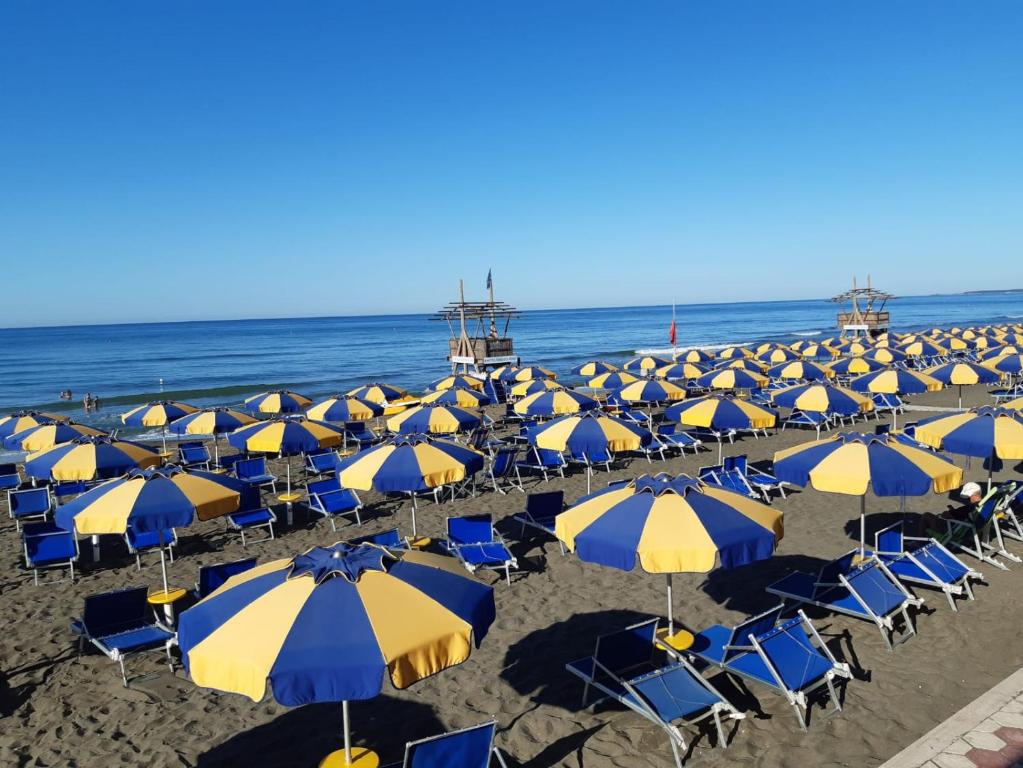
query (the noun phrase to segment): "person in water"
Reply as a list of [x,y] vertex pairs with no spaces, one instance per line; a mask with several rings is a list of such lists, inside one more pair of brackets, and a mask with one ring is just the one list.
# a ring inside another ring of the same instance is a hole
[[91,393],[87,392],[83,399],[83,407],[86,414],[90,413],[92,407],[93,401]]

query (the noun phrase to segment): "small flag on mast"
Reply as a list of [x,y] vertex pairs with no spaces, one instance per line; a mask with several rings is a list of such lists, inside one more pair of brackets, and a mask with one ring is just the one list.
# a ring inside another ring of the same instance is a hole
[[673,303],[673,314],[671,322],[669,329],[669,341],[673,348],[676,346],[676,332],[677,334],[675,315],[675,307]]
[[486,289],[489,290],[492,288],[492,269],[488,269],[488,273],[486,283]]

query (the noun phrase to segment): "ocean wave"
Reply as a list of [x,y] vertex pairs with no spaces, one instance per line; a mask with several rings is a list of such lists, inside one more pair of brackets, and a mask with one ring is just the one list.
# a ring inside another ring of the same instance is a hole
[[729,347],[738,346],[747,346],[756,342],[746,341],[728,341],[728,342],[705,344],[695,344],[679,345],[675,348],[656,348],[640,349],[634,350],[633,354],[637,356],[651,355],[656,356],[669,356],[674,352],[679,352],[696,349],[706,351],[721,350]]
[[822,335],[825,332],[821,330],[812,330],[810,331],[800,331],[794,332],[790,335],[801,337],[814,337]]

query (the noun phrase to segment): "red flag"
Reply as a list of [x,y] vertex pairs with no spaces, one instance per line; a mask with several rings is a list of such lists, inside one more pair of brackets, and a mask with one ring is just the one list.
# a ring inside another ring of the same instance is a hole
[[674,318],[673,318],[670,325],[669,332],[669,340],[670,344],[674,347],[676,343],[676,323]]

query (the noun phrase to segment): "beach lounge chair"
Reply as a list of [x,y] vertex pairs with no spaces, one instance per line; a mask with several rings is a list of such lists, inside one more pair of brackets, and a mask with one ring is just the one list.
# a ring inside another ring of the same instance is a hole
[[[526,528],[530,528],[555,538],[555,519],[565,508],[563,490],[527,494],[526,499],[526,506],[524,511],[513,516],[514,520],[520,523],[521,527],[520,538],[525,536]],[[562,555],[566,554],[564,544],[559,540],[559,544]]]
[[762,495],[759,491],[755,490],[746,477],[734,468],[729,468],[724,463],[716,465],[705,466],[698,469],[698,478],[706,483],[719,486],[754,499],[761,499]]
[[307,476],[314,477],[320,477],[332,475],[336,472],[338,457],[337,453],[332,450],[324,450],[306,454],[305,459],[305,469]]
[[246,483],[261,488],[270,487],[272,492],[276,495],[276,476],[268,472],[265,456],[248,458],[235,462],[233,467],[236,477]]
[[999,485],[1000,500],[996,503],[995,514],[995,523],[1003,539],[1007,537],[1019,541],[1023,541],[1023,526],[1012,507],[1023,492],[1023,484],[1015,481],[1009,481]]
[[734,470],[745,478],[748,484],[761,493],[765,502],[770,503],[770,494],[776,490],[782,498],[786,498],[784,487],[785,483],[781,481],[769,470],[771,463],[764,461],[750,464],[746,455],[738,455],[731,457],[725,457],[722,461],[723,467],[727,470]]
[[249,457],[244,453],[236,453],[234,454],[220,455],[218,461],[218,468],[237,474],[235,471],[235,466],[240,462],[247,460]]
[[789,426],[808,427],[815,430],[818,440],[822,429],[826,430],[831,427],[831,422],[828,416],[824,413],[799,410],[792,410],[790,415],[782,422],[782,432]]
[[538,448],[530,445],[527,450],[525,460],[515,463],[518,469],[542,474],[545,483],[549,480],[549,473],[557,472],[560,477],[565,478],[564,470],[567,465],[565,458],[560,452],[555,450]]
[[484,393],[490,398],[492,403],[499,404],[503,404],[507,402],[507,391],[501,381],[488,378],[484,384]]
[[708,427],[687,427],[685,431],[703,443],[710,442],[716,442],[719,446],[719,456],[725,440],[732,445],[738,432],[734,429],[716,429]]
[[615,458],[614,454],[605,446],[601,446],[589,451],[583,451],[577,454],[570,451],[565,456],[563,453],[564,458],[567,463],[583,467],[588,472],[594,472],[597,466],[602,466],[608,474],[611,470],[611,465]]
[[21,532],[26,567],[32,569],[34,585],[39,586],[39,571],[43,569],[68,567],[70,581],[74,582],[74,565],[79,556],[77,538],[74,533],[61,528],[51,521],[26,522]]
[[20,487],[21,479],[17,464],[13,463],[4,463],[0,465],[0,490],[14,490]]
[[391,549],[397,549],[408,550],[411,548],[407,538],[401,536],[398,528],[394,528],[376,533],[361,536],[350,539],[348,542],[354,545],[366,543],[373,544]]
[[851,679],[851,672],[847,664],[838,662],[802,610],[797,611],[796,616],[786,620],[780,618],[785,605],[780,605],[764,613],[753,617],[733,627],[713,625],[696,634],[688,653],[705,662],[741,679],[762,684],[783,695],[792,707],[802,729],[807,731],[811,698],[818,691],[827,693],[826,705],[831,704],[827,717],[841,712],[841,703],[835,685],[837,679]]
[[277,520],[274,512],[266,506],[258,508],[235,512],[226,516],[229,528],[239,532],[243,548],[247,546],[246,531],[251,531],[259,529],[267,529],[267,535],[258,541],[273,540],[275,537],[273,525]]
[[352,422],[345,424],[345,440],[350,447],[354,443],[360,451],[375,444],[381,439],[365,422]]
[[928,530],[929,535],[948,548],[965,553],[1002,570],[1008,570],[1008,566],[998,558],[1002,557],[1013,562],[1020,562],[1021,558],[1005,549],[1003,533],[999,524],[999,505],[1005,495],[998,487],[989,492],[980,505],[979,509],[965,521],[948,518],[939,518],[945,526],[945,530]]
[[125,657],[150,650],[164,649],[168,665],[173,673],[173,663],[170,650],[176,639],[176,634],[157,623],[151,606],[147,603],[148,587],[142,586],[93,595],[86,597],[82,617],[72,621],[72,632],[78,636],[78,651],[80,656],[86,641],[91,643],[110,659],[119,664],[124,687],[128,687],[128,680],[125,669]]
[[57,482],[50,484],[50,492],[54,500],[55,507],[61,505],[66,499],[76,497],[80,495],[98,484],[97,482],[89,482],[81,480]]
[[875,533],[875,554],[895,576],[903,582],[941,590],[946,596],[953,611],[958,610],[954,597],[963,596],[970,600],[975,599],[969,581],[983,579],[982,574],[966,565],[949,550],[937,541],[929,538],[904,536],[902,523],[897,523]]
[[190,441],[177,444],[179,464],[187,468],[200,468],[209,470],[212,459],[208,449],[202,441]]
[[200,567],[194,593],[197,600],[202,600],[221,586],[232,576],[252,569],[257,563],[257,557],[252,557],[229,562],[213,564]]
[[582,703],[586,708],[591,688],[603,694],[594,704],[609,699],[616,701],[662,729],[668,737],[676,764],[680,768],[687,745],[677,724],[699,727],[704,720],[712,720],[717,733],[717,744],[725,748],[728,744],[722,718],[740,720],[744,718],[726,699],[683,658],[677,656],[664,666],[655,663],[654,656],[658,619],[652,619],[597,638],[593,655],[567,663],[566,670],[584,682]]
[[[796,571],[767,587],[767,592],[795,604],[808,604],[874,623],[889,650],[915,635],[915,628],[909,614],[909,607],[918,608],[924,601],[915,597],[891,572],[884,563],[875,557],[866,558],[857,564],[858,550],[853,550],[841,557],[823,566],[817,575]],[[897,621],[901,617],[901,632]]]
[[657,425],[654,435],[654,439],[667,449],[676,449],[684,456],[687,449],[692,449],[694,454],[698,453],[702,441],[686,431],[678,430],[674,424],[663,424]]
[[[125,532],[124,537],[128,550],[136,559],[137,570],[141,571],[141,556],[149,552],[159,552],[161,545],[161,531],[155,531],[139,532],[130,525]],[[167,552],[169,560],[172,564],[174,560],[174,548],[178,543],[178,539],[176,529],[170,529],[162,532],[162,545]]]
[[505,495],[508,488],[524,491],[518,465],[518,448],[514,446],[499,447],[490,458],[487,469],[487,476],[495,491]]
[[887,413],[900,414],[904,412],[904,403],[896,394],[878,393],[873,393],[872,398],[874,405],[874,412],[879,418],[881,413]]
[[337,516],[354,516],[357,525],[361,525],[360,511],[362,507],[362,503],[354,490],[343,488],[335,477],[311,482],[307,484],[308,509],[330,520],[332,530],[336,532],[336,524],[335,520]]
[[493,744],[496,731],[496,721],[490,721],[479,725],[457,730],[407,743],[403,760],[389,765],[383,768],[489,768],[493,757],[501,768],[508,768],[501,751]]
[[504,570],[506,581],[510,586],[510,570],[518,567],[516,559],[511,553],[500,534],[494,529],[491,516],[486,514],[459,517],[448,517],[446,522],[447,538],[443,544],[447,550],[456,556],[466,569],[472,573],[481,568],[493,570]]
[[9,490],[7,495],[9,514],[15,521],[19,530],[22,522],[29,520],[45,520],[50,513],[53,505],[49,488],[45,486],[16,490]]

